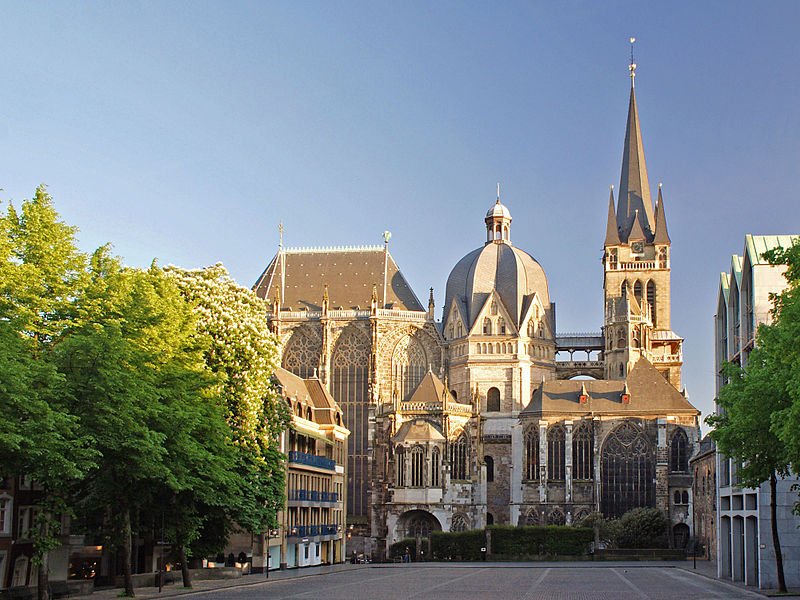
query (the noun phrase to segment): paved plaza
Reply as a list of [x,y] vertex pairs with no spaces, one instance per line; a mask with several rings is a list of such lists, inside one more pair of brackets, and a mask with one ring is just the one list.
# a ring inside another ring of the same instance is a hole
[[[172,588],[159,595],[153,590],[137,590],[137,597],[160,597],[180,595],[195,598],[210,598],[226,600],[303,599],[348,600],[362,598],[373,600],[427,599],[446,600],[484,599],[497,600],[586,600],[595,599],[636,600],[765,598],[760,594],[686,569],[664,564],[528,563],[440,564],[420,564],[374,565],[326,571],[310,572],[305,577],[295,570],[293,574],[275,574],[268,581],[254,575],[221,585],[198,583],[197,592]],[[94,599],[105,593],[93,593]]]

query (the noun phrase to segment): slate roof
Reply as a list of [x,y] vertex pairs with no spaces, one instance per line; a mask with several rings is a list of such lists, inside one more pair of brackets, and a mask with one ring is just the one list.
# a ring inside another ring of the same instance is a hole
[[[521,415],[610,415],[700,415],[699,411],[679,392],[678,392],[648,360],[642,358],[634,365],[625,381],[621,380],[553,380],[543,382],[535,392],[529,405],[522,410]],[[630,399],[628,404],[622,403],[622,396],[627,382]],[[586,404],[580,404],[581,390],[585,387],[588,397]]]
[[639,225],[642,230],[649,233],[653,231],[655,223],[646,166],[634,86],[631,86],[628,115],[624,146],[620,185],[618,193],[618,202],[616,214],[618,227],[622,234],[622,238],[627,241],[637,209]]
[[408,443],[434,441],[444,441],[445,437],[431,422],[421,419],[416,420],[403,423],[396,434],[392,439],[393,442],[398,443],[404,442]]
[[[285,261],[285,282],[282,307],[294,310],[320,311],[325,286],[327,284],[330,308],[357,309],[368,310],[371,305],[373,286],[377,288],[378,297],[382,302],[384,275],[384,249],[380,246],[358,248],[287,249],[283,253]],[[403,310],[424,311],[423,307],[389,253],[387,270],[388,274],[387,307]],[[272,302],[281,287],[280,254],[276,254],[258,280],[253,289],[258,296]]]
[[284,397],[295,399],[304,405],[312,408],[314,421],[321,424],[335,424],[336,413],[339,413],[341,423],[341,409],[319,379],[303,379],[284,369],[279,367],[274,370],[274,375],[282,388]]

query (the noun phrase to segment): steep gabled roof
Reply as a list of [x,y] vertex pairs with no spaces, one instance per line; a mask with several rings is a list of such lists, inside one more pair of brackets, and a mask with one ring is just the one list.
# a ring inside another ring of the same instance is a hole
[[614,208],[614,196],[613,187],[612,185],[610,192],[605,241],[606,246],[621,244],[616,216]]
[[429,420],[417,419],[416,420],[403,423],[395,435],[391,440],[395,443],[405,443],[409,444],[421,442],[440,442],[445,441],[445,437]]
[[[282,252],[285,263],[285,282],[283,286],[283,308],[290,307],[294,310],[320,310],[325,286],[327,285],[331,308],[340,307],[347,309],[370,309],[373,286],[377,286],[378,297],[382,299],[384,276],[384,249],[378,246],[355,248],[289,249]],[[387,262],[387,305],[403,310],[424,311],[422,305],[401,272],[390,253]],[[253,288],[258,296],[270,301],[281,291],[281,252],[272,259]]]
[[745,253],[752,265],[759,265],[770,264],[762,257],[765,252],[778,248],[788,248],[792,246],[795,240],[800,239],[800,235],[757,235],[747,234],[745,237]]
[[671,242],[668,231],[664,204],[661,185],[659,183],[658,192],[658,196],[655,214],[655,234],[653,242],[656,244],[670,244]]

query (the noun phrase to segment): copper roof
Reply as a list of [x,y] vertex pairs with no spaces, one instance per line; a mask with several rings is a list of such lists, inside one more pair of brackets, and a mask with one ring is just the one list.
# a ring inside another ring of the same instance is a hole
[[[297,311],[302,310],[319,311],[321,307],[324,289],[327,284],[330,308],[355,309],[369,310],[374,285],[377,289],[378,298],[382,301],[384,276],[384,249],[379,246],[356,248],[290,249],[283,251],[282,257],[285,262],[285,276],[282,307]],[[387,307],[403,310],[423,311],[424,309],[389,253],[387,269],[388,276]],[[281,290],[281,252],[271,260],[253,288],[258,296],[271,302]]]

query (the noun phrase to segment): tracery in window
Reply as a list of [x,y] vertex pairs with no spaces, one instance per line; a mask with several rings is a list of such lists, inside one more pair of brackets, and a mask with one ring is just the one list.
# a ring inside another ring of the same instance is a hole
[[655,503],[655,478],[653,445],[644,431],[632,422],[627,421],[616,427],[609,435],[604,443],[601,455],[601,509],[605,517],[619,517],[632,508],[643,507],[653,507]]
[[304,326],[297,329],[290,338],[283,353],[282,362],[283,368],[302,378],[312,378],[318,367],[322,350],[322,339],[310,327]]
[[526,430],[524,438],[525,446],[525,469],[524,473],[526,479],[535,480],[539,480],[539,440],[538,427],[532,426]]
[[423,487],[425,483],[425,467],[425,456],[423,448],[419,446],[415,446],[411,451],[411,487]]
[[396,344],[392,358],[392,373],[393,377],[392,386],[397,392],[400,400],[404,401],[409,398],[421,381],[427,370],[426,356],[421,344],[415,338],[406,335]]
[[406,455],[405,448],[401,446],[397,446],[395,455],[396,471],[396,477],[397,487],[405,487],[406,483]]
[[525,521],[525,525],[530,526],[535,526],[539,525],[539,514],[537,508],[530,508],[526,514]]
[[450,453],[451,475],[453,480],[467,480],[469,476],[468,464],[469,460],[469,442],[465,433],[462,433],[454,443],[450,447]]
[[572,438],[573,450],[572,458],[573,462],[573,475],[574,479],[589,480],[593,478],[593,438],[591,426],[587,422],[583,422],[574,430]]
[[457,513],[452,517],[451,532],[461,532],[469,530],[469,522],[467,518],[463,513]]
[[565,525],[566,520],[563,512],[558,508],[554,508],[550,513],[548,520],[548,524],[553,525]]
[[684,472],[688,471],[688,439],[683,429],[677,429],[672,437],[670,445],[670,471],[675,472]]
[[434,447],[431,453],[431,487],[440,487],[440,451],[438,447]]
[[559,424],[550,427],[547,434],[548,452],[547,458],[548,470],[548,479],[553,480],[565,480],[565,429]]

